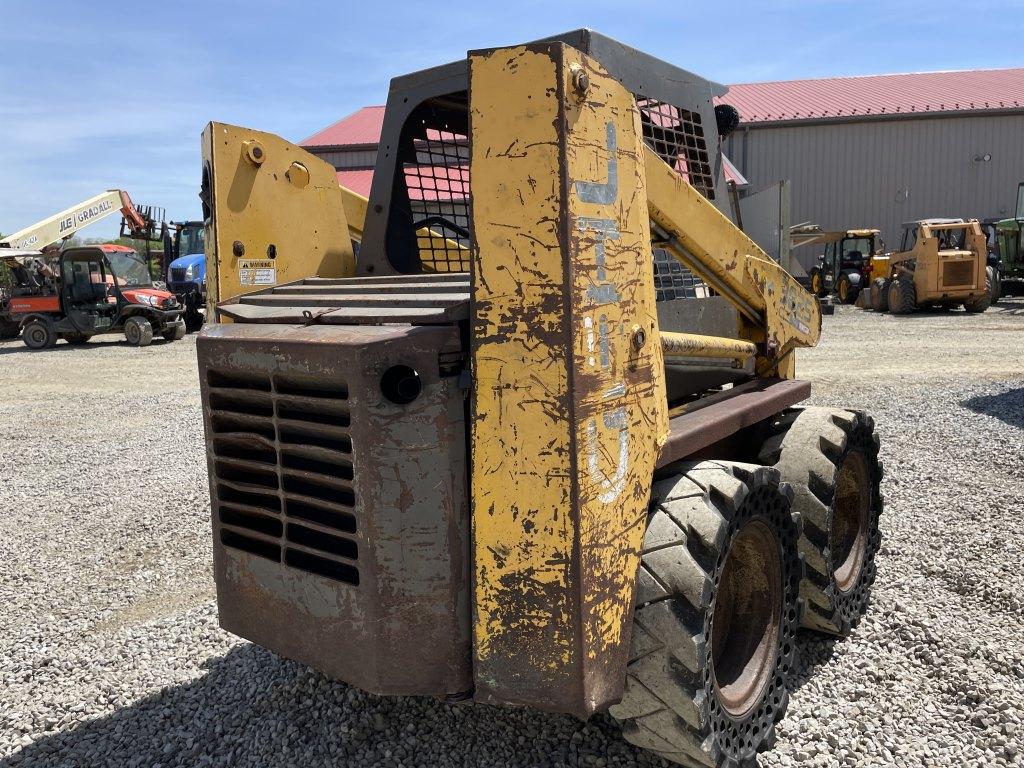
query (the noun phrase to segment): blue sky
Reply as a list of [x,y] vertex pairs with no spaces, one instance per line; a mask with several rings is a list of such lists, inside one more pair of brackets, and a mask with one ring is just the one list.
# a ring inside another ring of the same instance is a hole
[[[467,49],[517,43],[586,25],[705,76],[725,83],[895,72],[1022,66],[1019,42],[1024,38],[1024,0],[837,2],[606,2],[405,2],[220,2],[216,0],[151,3],[0,0],[0,232],[18,229],[107,188],[125,188],[137,203],[161,204],[175,220],[198,217],[199,135],[209,119],[250,126],[298,141],[365,104],[384,104],[389,77],[463,57]],[[84,236],[108,236],[117,230],[113,217],[83,231]]]

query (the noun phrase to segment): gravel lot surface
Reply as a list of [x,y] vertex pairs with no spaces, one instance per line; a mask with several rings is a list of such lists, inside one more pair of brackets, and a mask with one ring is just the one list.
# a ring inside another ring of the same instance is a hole
[[[134,350],[111,338],[32,354],[17,341],[0,346],[0,766],[332,766],[355,765],[452,766],[661,765],[623,742],[606,717],[584,724],[567,717],[489,707],[449,706],[426,699],[378,699],[334,682],[219,630],[213,604],[207,492],[193,338]],[[1024,765],[1024,456],[1024,302],[1017,299],[973,317],[958,312],[897,318],[843,307],[826,320],[823,344],[800,355],[799,372],[814,383],[814,404],[863,407],[874,414],[883,443],[885,511],[873,605],[853,637],[837,644],[806,636],[791,706],[775,750],[761,760],[765,766],[957,766]]]

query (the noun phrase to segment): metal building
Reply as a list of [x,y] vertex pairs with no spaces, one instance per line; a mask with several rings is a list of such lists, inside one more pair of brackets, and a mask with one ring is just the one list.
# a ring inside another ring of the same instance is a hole
[[[1013,214],[1018,182],[1024,181],[1024,68],[854,77],[734,85],[721,100],[739,109],[741,127],[725,142],[724,149],[754,189],[788,178],[790,191],[789,218],[791,223],[813,222],[827,229],[869,227],[881,229],[888,248],[898,247],[902,222],[927,217],[1004,217]],[[797,253],[805,265],[809,255]]]
[[[889,248],[898,247],[902,222],[927,217],[1005,218],[1013,213],[1018,182],[1024,181],[1024,68],[852,77],[733,85],[721,100],[738,108],[741,125],[724,143],[726,178],[752,191],[765,190],[742,203],[743,225],[760,245],[777,257],[787,250],[786,224],[815,223],[826,229],[879,228]],[[368,196],[385,108],[369,105],[302,141],[304,147],[336,167],[340,184]],[[806,269],[818,255],[809,248],[795,250],[793,257]]]

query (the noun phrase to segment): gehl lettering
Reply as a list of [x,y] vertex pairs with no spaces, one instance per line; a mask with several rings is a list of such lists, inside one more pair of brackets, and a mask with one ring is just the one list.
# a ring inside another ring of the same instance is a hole
[[[618,285],[608,279],[606,267],[606,241],[618,241],[620,234],[617,221],[610,217],[578,217],[576,224],[578,231],[594,233],[595,242],[596,282],[586,291],[590,305],[582,320],[587,342],[588,366],[599,366],[606,375],[610,377],[612,364],[608,317],[599,308],[619,301]],[[629,461],[628,448],[628,422],[625,406],[604,407],[598,415],[605,429],[618,430],[618,450],[608,452],[618,460],[614,471],[609,474],[601,470],[599,463],[601,441],[597,417],[591,418],[587,425],[586,447],[588,468],[592,482],[601,489],[598,499],[605,504],[613,503],[624,490]],[[574,188],[581,202],[605,207],[614,205],[618,200],[617,146],[615,126],[611,121],[606,124],[606,148],[609,154],[607,177],[605,182],[575,181]],[[624,382],[612,383],[602,395],[603,401],[613,401],[626,393]],[[598,334],[597,353],[595,357],[595,326]]]

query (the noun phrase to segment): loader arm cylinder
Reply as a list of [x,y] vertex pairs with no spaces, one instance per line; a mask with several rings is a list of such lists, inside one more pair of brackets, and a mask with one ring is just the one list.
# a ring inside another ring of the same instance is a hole
[[756,355],[757,349],[755,343],[734,339],[694,334],[676,333],[661,331],[660,336],[663,353],[667,361],[676,358],[692,358],[697,357],[727,359],[743,362]]

